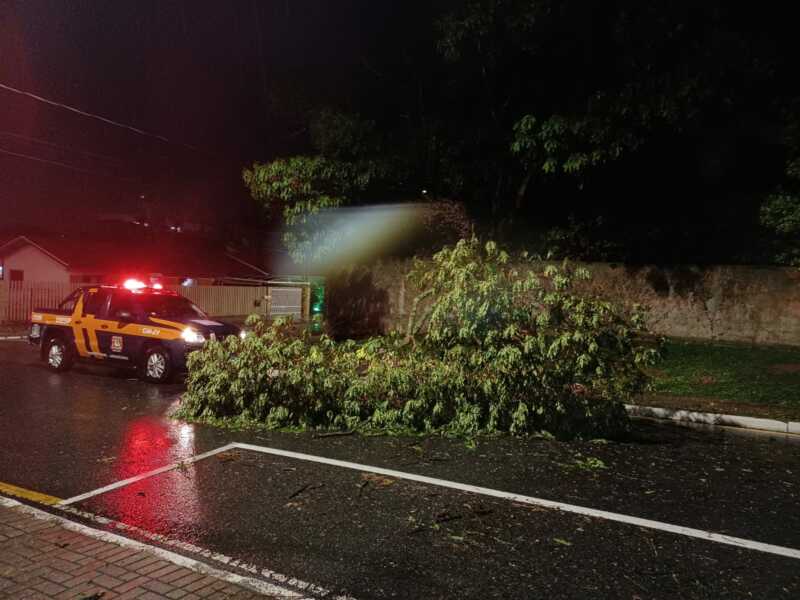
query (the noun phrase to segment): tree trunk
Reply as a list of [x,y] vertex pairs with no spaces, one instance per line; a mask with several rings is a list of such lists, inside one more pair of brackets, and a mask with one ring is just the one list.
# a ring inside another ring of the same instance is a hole
[[520,211],[527,191],[527,188],[530,182],[531,178],[531,173],[527,172],[522,182],[517,191],[515,199],[515,210]]

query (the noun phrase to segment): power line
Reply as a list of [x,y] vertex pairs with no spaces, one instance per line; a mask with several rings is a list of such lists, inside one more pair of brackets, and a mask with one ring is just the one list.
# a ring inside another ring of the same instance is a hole
[[12,132],[0,130],[0,136],[6,136],[44,145],[50,147],[58,149],[65,152],[75,153],[119,163],[121,164],[125,162],[122,158],[115,157],[74,148],[68,148],[47,140]]
[[25,96],[46,104],[66,110],[82,116],[95,119],[111,125],[126,129],[141,135],[154,138],[169,144],[175,144],[183,146],[195,151],[201,151],[197,147],[181,142],[173,141],[164,136],[146,131],[128,124],[123,123],[92,113],[52,100],[43,97],[24,90],[21,90],[0,82],[0,88],[10,92]]
[[25,154],[15,152],[0,148],[0,153],[16,157],[56,166],[87,174],[113,178],[130,181],[137,181],[136,179],[89,170],[65,163]]

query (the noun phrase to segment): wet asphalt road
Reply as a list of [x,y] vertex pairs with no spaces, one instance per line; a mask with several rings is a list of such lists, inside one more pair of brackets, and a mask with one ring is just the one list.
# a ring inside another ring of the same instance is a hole
[[[77,507],[362,598],[635,598],[800,597],[800,561],[546,510],[539,510],[453,491],[297,461],[238,451],[232,456],[216,457],[86,500]],[[155,386],[141,383],[130,373],[81,366],[62,376],[48,373],[25,343],[0,341],[0,480],[64,499],[237,440],[349,460],[721,532],[800,549],[800,445],[784,443],[774,437],[702,432],[642,423],[629,442],[567,444],[540,439],[481,439],[473,450],[458,441],[435,438],[337,437],[251,432],[229,432],[172,421],[167,415],[179,400],[181,385]]]

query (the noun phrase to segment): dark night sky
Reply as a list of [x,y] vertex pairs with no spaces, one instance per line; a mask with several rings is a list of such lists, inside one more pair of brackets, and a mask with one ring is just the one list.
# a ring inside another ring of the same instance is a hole
[[132,209],[142,194],[168,210],[187,211],[205,218],[236,220],[247,214],[248,203],[239,175],[246,163],[303,147],[300,114],[307,99],[346,102],[353,93],[359,71],[376,43],[401,32],[409,4],[350,0],[239,0],[231,2],[146,0],[107,2],[80,0],[0,0],[0,82],[169,138],[171,145],[0,90],[0,149],[74,166],[70,169],[0,153],[0,229],[56,220],[65,227],[89,214]]
[[[435,17],[465,4],[461,0],[117,0],[0,0],[0,82],[170,139],[169,144],[0,89],[0,238],[41,225],[44,229],[87,230],[96,217],[118,214],[156,220],[213,224],[221,238],[252,234],[260,216],[241,179],[242,168],[255,162],[307,151],[309,112],[326,106],[374,120],[386,146],[411,163],[411,182],[444,182],[445,194],[459,195],[478,220],[491,221],[492,197],[509,197],[519,165],[507,155],[514,120],[523,114],[582,113],[593,90],[614,95],[623,83],[643,84],[645,105],[662,77],[680,87],[682,81],[699,81],[694,116],[681,117],[682,128],[655,126],[640,149],[577,179],[540,177],[514,217],[523,236],[532,227],[563,225],[573,210],[579,218],[607,217],[618,228],[610,233],[626,240],[631,229],[641,232],[637,256],[653,245],[649,231],[659,229],[664,247],[671,249],[676,230],[686,238],[679,261],[707,254],[723,261],[736,253],[743,233],[756,235],[761,198],[783,181],[787,151],[785,118],[778,110],[798,101],[793,20],[766,7],[754,12],[721,2],[696,5],[688,0],[672,5],[653,1],[622,37],[602,19],[616,18],[637,2],[606,5],[574,2],[541,40],[543,55],[520,50],[515,44],[498,44],[496,69],[491,86],[481,77],[483,62],[467,52],[460,63],[437,62]],[[685,11],[687,34],[672,45],[669,25],[682,30]],[[655,35],[654,49],[638,37],[649,31]],[[641,61],[628,59],[643,45]],[[438,147],[419,146],[437,140]]]

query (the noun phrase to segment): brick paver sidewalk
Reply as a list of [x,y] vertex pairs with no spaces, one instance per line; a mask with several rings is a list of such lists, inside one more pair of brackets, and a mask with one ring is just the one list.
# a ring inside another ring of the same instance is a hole
[[265,599],[263,595],[173,563],[145,550],[126,547],[69,530],[56,521],[39,519],[18,507],[13,508],[0,505],[0,598],[17,600],[44,599],[120,600],[125,599],[175,599],[188,600],[205,598],[238,600],[256,598]]

